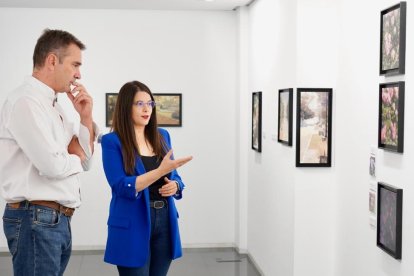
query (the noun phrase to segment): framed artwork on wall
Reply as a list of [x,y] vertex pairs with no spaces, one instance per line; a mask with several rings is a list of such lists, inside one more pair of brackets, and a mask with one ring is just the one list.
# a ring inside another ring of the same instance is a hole
[[296,140],[296,167],[331,167],[332,121],[332,89],[328,88],[297,88]]
[[406,2],[401,2],[380,12],[381,13],[381,20],[380,43],[380,75],[384,75],[405,74],[405,61],[406,27]]
[[106,93],[105,103],[106,109],[106,127],[111,127],[112,125],[112,121],[113,115],[117,101],[118,93]]
[[182,127],[182,93],[173,93],[169,94],[165,93],[153,93],[154,98],[156,103],[156,107],[155,108],[157,116],[157,122],[159,126],[168,127]]
[[378,143],[378,147],[381,148],[401,153],[403,152],[404,136],[404,98],[405,82],[394,82],[392,83],[384,83],[379,85],[379,102]]
[[261,146],[262,124],[262,92],[254,92],[252,95],[252,149],[257,150],[255,151],[261,152]]
[[377,195],[377,236],[376,240],[377,246],[396,259],[401,259],[402,235],[402,220],[403,190],[399,188],[396,188],[382,182],[378,182]]
[[292,138],[293,116],[293,91],[292,87],[287,89],[283,89],[279,90],[279,94],[278,117],[278,142],[285,144],[292,147]]

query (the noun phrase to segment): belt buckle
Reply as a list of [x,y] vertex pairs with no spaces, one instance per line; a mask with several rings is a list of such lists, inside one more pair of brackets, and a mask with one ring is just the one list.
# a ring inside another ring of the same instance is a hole
[[154,201],[154,208],[156,209],[160,209],[164,207],[165,206],[165,202],[163,201]]

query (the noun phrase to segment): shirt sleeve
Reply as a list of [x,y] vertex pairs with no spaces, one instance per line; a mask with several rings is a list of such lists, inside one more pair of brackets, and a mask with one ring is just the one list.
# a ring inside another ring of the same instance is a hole
[[55,139],[50,120],[45,112],[44,108],[39,103],[32,99],[28,98],[21,98],[13,105],[7,127],[8,130],[19,146],[28,158],[38,170],[40,175],[50,178],[57,179],[62,179],[72,175],[83,171],[80,159],[77,155],[69,154],[66,147],[57,143]]
[[[79,132],[79,143],[82,148],[84,152],[86,157],[84,161],[82,162],[82,166],[85,171],[89,170],[92,164],[92,157],[93,153],[90,144],[90,134],[89,129],[85,126],[81,124],[80,123]],[[96,141],[99,130],[98,126],[93,122],[94,137],[93,140]]]

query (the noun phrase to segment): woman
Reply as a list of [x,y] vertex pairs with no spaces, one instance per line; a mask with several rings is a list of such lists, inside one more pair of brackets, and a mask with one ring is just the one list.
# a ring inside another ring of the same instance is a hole
[[154,98],[149,88],[144,84],[137,81],[127,82],[120,90],[113,116],[112,132],[102,137],[102,150],[104,170],[112,191],[108,224],[108,236],[104,261],[116,265],[120,275],[144,275],[159,276],[167,274],[171,261],[182,255],[181,245],[177,219],[178,215],[173,198],[181,199],[184,185],[180,177],[175,169],[191,160],[192,156],[173,160],[171,147],[170,136],[166,130],[157,128],[156,110]]

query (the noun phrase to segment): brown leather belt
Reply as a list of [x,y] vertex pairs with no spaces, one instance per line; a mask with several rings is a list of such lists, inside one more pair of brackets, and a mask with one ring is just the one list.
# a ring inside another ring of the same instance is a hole
[[[56,202],[52,201],[47,201],[38,200],[34,201],[28,201],[29,204],[34,205],[42,206],[51,208],[59,212],[68,217],[72,217],[75,210],[76,209],[72,208],[66,207]],[[23,202],[12,203],[8,203],[8,206],[14,209],[20,208],[22,206],[27,202],[25,201],[21,201]]]

